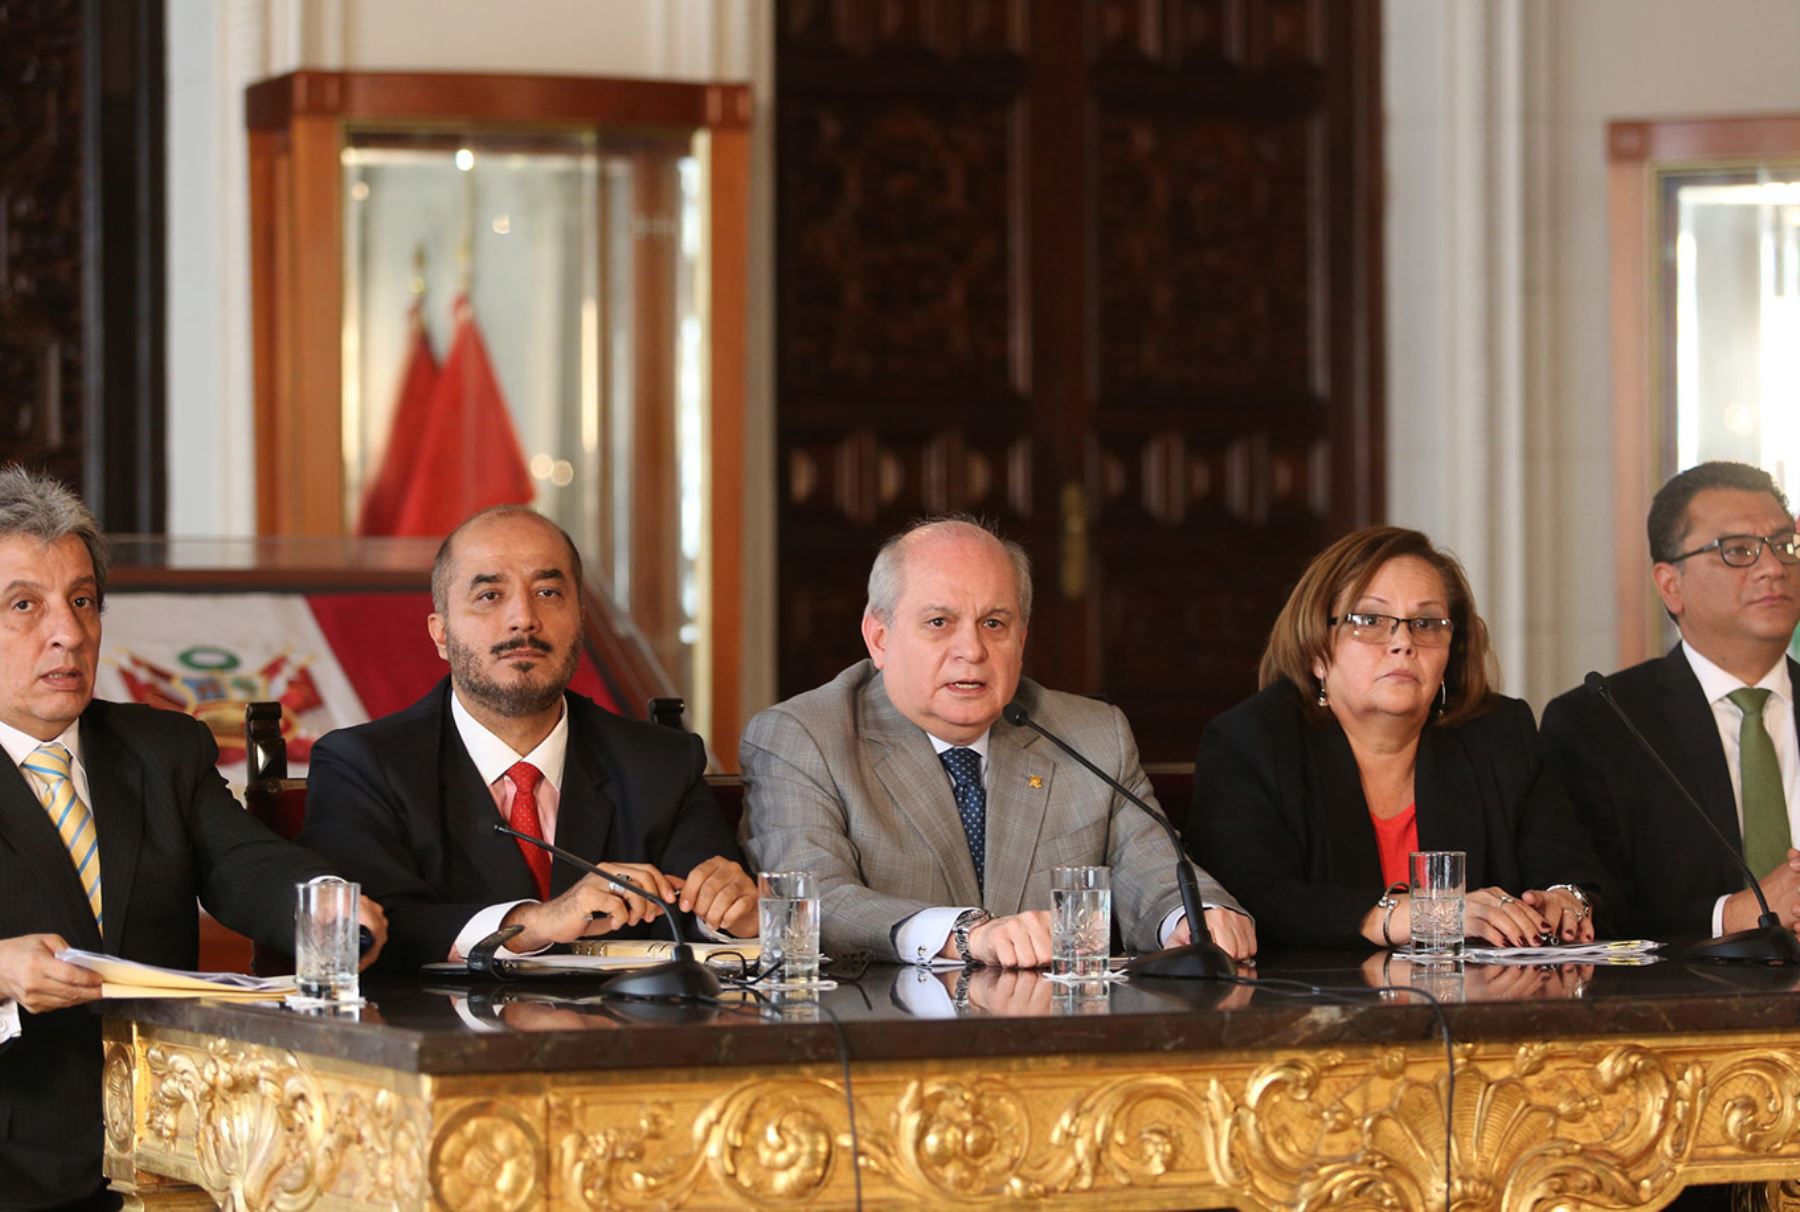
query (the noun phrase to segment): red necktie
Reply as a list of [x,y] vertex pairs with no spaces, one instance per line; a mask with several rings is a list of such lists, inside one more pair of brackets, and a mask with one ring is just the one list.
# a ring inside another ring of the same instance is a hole
[[[535,791],[543,776],[537,768],[524,761],[513,765],[506,773],[515,786],[507,823],[513,830],[542,838],[541,825],[535,799]],[[523,841],[517,841],[522,855],[533,874],[540,900],[548,900],[552,859],[548,852]]]

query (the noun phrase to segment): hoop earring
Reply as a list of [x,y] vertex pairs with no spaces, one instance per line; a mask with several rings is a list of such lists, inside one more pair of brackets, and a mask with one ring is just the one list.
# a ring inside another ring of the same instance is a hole
[[1437,714],[1442,715],[1447,709],[1447,679],[1440,683],[1440,691],[1439,702],[1437,706]]

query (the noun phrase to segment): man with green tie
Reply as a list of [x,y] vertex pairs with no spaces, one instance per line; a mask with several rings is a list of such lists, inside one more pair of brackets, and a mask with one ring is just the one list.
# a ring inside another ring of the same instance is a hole
[[[1800,814],[1800,741],[1795,694],[1800,667],[1785,654],[1800,618],[1800,553],[1789,503],[1769,473],[1738,462],[1707,462],[1681,472],[1657,491],[1647,524],[1656,590],[1682,638],[1668,653],[1609,678],[1614,697],[1726,837],[1741,840],[1742,858],[1759,877],[1771,908],[1790,929],[1800,922],[1800,861],[1792,850]],[[1541,724],[1548,754],[1617,883],[1621,929],[1632,935],[1721,934],[1755,926],[1760,909],[1735,862],[1597,697],[1583,687],[1549,703]]]

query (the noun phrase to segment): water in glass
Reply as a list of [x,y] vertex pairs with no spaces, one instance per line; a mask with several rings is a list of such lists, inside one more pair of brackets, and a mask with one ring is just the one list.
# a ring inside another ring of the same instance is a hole
[[1411,908],[1411,949],[1416,955],[1459,956],[1463,950],[1465,895],[1458,894],[1442,896],[1413,896]]
[[816,877],[808,873],[761,873],[759,877],[759,923],[763,967],[776,969],[772,975],[779,984],[788,985],[818,982],[820,972],[820,907]]
[[1109,887],[1089,888],[1052,888],[1052,976],[1082,978],[1103,977],[1107,974],[1111,927],[1111,891]]
[[359,886],[334,877],[322,877],[296,886],[295,957],[296,988],[302,999],[326,1002],[347,1003],[359,1000]]

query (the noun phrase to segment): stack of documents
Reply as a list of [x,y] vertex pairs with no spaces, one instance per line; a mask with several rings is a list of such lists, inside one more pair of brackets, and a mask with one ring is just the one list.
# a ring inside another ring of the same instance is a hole
[[1653,940],[1614,940],[1524,947],[1465,947],[1464,958],[1467,962],[1476,963],[1537,965],[1541,964],[1574,963],[1613,965],[1641,965],[1659,962],[1660,958],[1653,953],[1663,945]]
[[296,990],[293,976],[263,978],[245,974],[189,972],[159,967],[108,955],[70,948],[57,952],[57,959],[97,972],[103,979],[103,996],[107,998],[225,998],[241,1001],[278,1001]]

